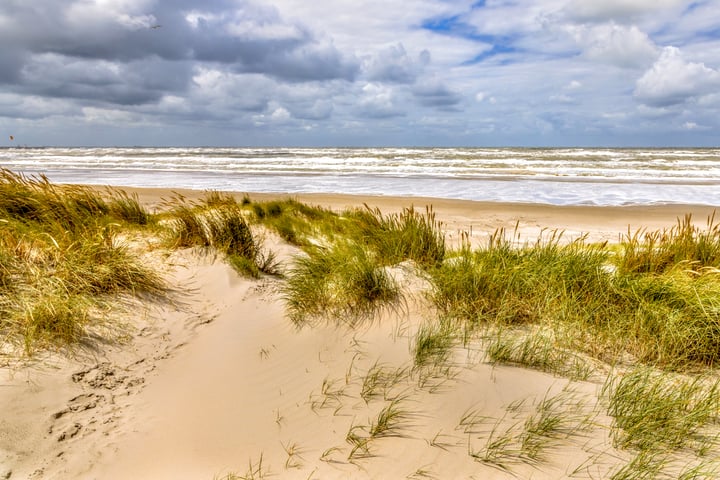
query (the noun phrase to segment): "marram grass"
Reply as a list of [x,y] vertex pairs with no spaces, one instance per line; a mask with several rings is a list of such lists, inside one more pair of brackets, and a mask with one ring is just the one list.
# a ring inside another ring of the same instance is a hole
[[228,262],[240,273],[257,278],[261,273],[272,274],[279,274],[279,267],[272,252],[265,251],[259,238],[254,235],[246,219],[245,210],[230,197],[211,192],[206,195],[205,203],[197,204],[190,204],[181,199],[176,199],[170,212],[170,231],[169,244],[175,247],[210,247],[226,255]]
[[376,262],[371,252],[367,251],[363,246],[348,242],[335,244],[328,248],[311,248],[309,256],[299,256],[291,268],[284,289],[284,293],[290,318],[298,325],[317,319],[328,318],[351,324],[363,318],[367,318],[382,308],[397,305],[402,299],[399,287],[387,270]]
[[486,246],[473,251],[466,247],[450,256],[439,268],[431,270],[432,286],[431,297],[441,317],[478,326],[486,325],[513,326],[534,325],[563,333],[557,336],[565,343],[557,346],[576,349],[610,362],[627,355],[643,363],[679,368],[695,365],[713,366],[720,361],[720,271],[711,267],[689,270],[682,261],[673,268],[666,267],[662,273],[627,273],[613,262],[623,262],[623,254],[612,256],[604,245],[587,245],[582,239],[564,245],[558,236],[517,247],[499,231]]
[[640,450],[648,450],[690,448],[701,454],[709,449],[714,450],[718,447],[716,433],[706,431],[706,425],[720,421],[720,381],[710,376],[699,376],[687,377],[670,373],[663,373],[647,367],[637,367],[621,375],[610,376],[603,389],[609,404],[608,412],[614,419],[612,434],[613,442],[622,448],[636,448]]
[[117,239],[117,234],[127,228],[137,228],[151,224],[150,216],[139,204],[136,198],[112,190],[103,197],[94,191],[83,187],[53,185],[45,178],[28,178],[3,169],[0,173],[0,332],[9,342],[21,345],[28,354],[43,346],[75,344],[85,338],[88,327],[103,323],[103,311],[109,299],[121,295],[162,295],[165,287],[159,275],[139,262]]

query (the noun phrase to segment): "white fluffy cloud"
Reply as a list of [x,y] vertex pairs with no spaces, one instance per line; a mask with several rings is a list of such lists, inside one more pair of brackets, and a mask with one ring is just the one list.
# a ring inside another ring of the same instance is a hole
[[656,62],[637,82],[634,94],[637,99],[648,106],[663,107],[682,103],[692,99],[696,99],[717,92],[720,88],[720,71],[706,67],[703,63],[696,63],[685,60],[680,50],[674,47],[666,47]]
[[657,56],[658,49],[646,33],[641,31],[637,26],[625,26],[612,23],[607,24],[579,27],[575,29],[575,37],[588,59],[625,68],[640,68],[649,66]]

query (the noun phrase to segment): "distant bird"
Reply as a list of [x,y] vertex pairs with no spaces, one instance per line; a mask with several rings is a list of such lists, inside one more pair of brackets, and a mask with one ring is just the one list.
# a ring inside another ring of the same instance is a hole
[[162,27],[162,25],[158,24],[151,26],[152,29],[157,29]]
[[12,141],[14,140],[14,136],[12,135],[9,136],[11,142]]

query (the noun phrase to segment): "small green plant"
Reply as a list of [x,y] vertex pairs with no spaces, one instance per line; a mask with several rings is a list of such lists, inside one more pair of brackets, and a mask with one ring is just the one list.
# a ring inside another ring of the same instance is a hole
[[482,415],[478,409],[468,408],[461,416],[457,428],[462,429],[465,434],[478,434],[482,431],[477,428],[484,424],[488,420],[487,416]]
[[517,445],[516,434],[513,426],[503,429],[502,426],[504,419],[495,423],[484,445],[480,450],[474,450],[469,442],[468,445],[468,453],[474,460],[497,468],[503,471],[510,472],[510,465],[519,461],[521,457],[521,452]]
[[379,413],[376,418],[371,424],[369,430],[369,434],[371,439],[395,436],[400,436],[401,429],[408,417],[408,413],[400,407],[400,399],[394,399],[387,404]]
[[641,451],[629,462],[618,469],[610,476],[611,480],[655,480],[659,477],[666,463],[666,458],[663,453],[654,451]]
[[486,347],[486,354],[493,363],[508,363],[517,364],[567,377],[574,380],[587,380],[593,372],[593,367],[576,353],[562,347],[557,344],[552,331],[545,329],[534,329],[529,332],[499,328],[495,336],[491,337]]
[[435,479],[439,478],[432,471],[428,469],[428,466],[424,466],[417,469],[417,470],[406,477],[409,480],[431,479]]
[[414,363],[416,367],[423,367],[429,364],[436,365],[440,365],[446,362],[449,356],[456,335],[450,325],[450,322],[439,322],[441,323],[427,324],[421,326],[416,335],[414,347]]
[[333,409],[335,413],[339,412],[342,407],[342,400],[346,395],[346,391],[347,385],[341,385],[341,381],[337,379],[333,380],[325,378],[322,383],[320,395],[311,394],[310,399],[310,406],[313,411],[329,408]]
[[261,480],[266,478],[270,475],[268,470],[264,469],[263,460],[263,455],[261,454],[259,459],[257,462],[253,462],[251,458],[248,462],[248,469],[244,475],[240,475],[233,473],[228,474],[219,480]]
[[439,430],[431,440],[427,440],[428,445],[432,447],[439,448],[442,450],[447,451],[452,447],[456,446],[456,442],[450,442],[443,439],[445,438],[452,441],[453,437],[442,433],[442,430]]
[[538,462],[544,459],[547,451],[558,439],[565,438],[583,431],[587,423],[587,416],[581,414],[581,405],[573,404],[573,400],[568,393],[563,392],[552,397],[546,397],[537,405],[535,413],[526,419],[523,430],[520,436],[520,446],[521,456],[531,462]]
[[614,443],[622,448],[637,448],[641,450],[676,449],[686,447],[706,449],[707,442],[714,442],[715,436],[708,438],[704,433],[704,429],[710,422],[717,422],[720,418],[720,381],[701,376],[684,378],[678,375],[660,372],[648,367],[638,367],[620,376],[610,377],[603,388],[604,394],[609,400],[609,413],[614,419],[612,433]]
[[365,427],[352,424],[346,435],[346,442],[352,447],[348,456],[348,461],[353,461],[364,458],[368,458],[372,456],[370,449],[370,442],[371,438],[365,433]]
[[295,443],[288,442],[286,445],[281,443],[283,448],[287,455],[287,458],[285,464],[285,469],[290,469],[301,468],[303,459],[302,455],[302,451],[299,446]]
[[409,374],[406,368],[393,369],[386,367],[376,362],[368,371],[366,375],[362,377],[362,382],[360,395],[366,403],[370,403],[373,399],[382,398],[385,400],[394,400],[400,398],[401,393],[393,391],[400,382],[408,377]]

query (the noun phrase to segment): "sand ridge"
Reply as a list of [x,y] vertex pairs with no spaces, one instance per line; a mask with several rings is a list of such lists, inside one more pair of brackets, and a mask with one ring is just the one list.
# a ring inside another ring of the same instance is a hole
[[[418,291],[406,291],[406,304],[355,330],[329,323],[298,329],[286,318],[278,280],[271,277],[254,280],[240,278],[222,259],[192,249],[157,258],[173,290],[170,303],[139,304],[131,310],[132,338],[121,344],[101,346],[92,355],[54,356],[48,361],[3,368],[0,383],[0,405],[5,413],[0,423],[0,478],[65,479],[119,479],[130,478],[177,479],[220,478],[228,474],[258,478],[271,475],[283,478],[568,478],[577,469],[579,478],[603,478],[616,463],[629,455],[613,450],[607,435],[609,421],[597,410],[598,382],[577,382],[522,368],[487,364],[479,344],[458,350],[446,370],[413,369],[411,355],[414,332],[431,317]],[[600,240],[627,231],[627,225],[673,226],[678,211],[708,214],[705,208],[600,209],[591,216],[587,210],[531,206],[498,206],[438,201],[434,209],[451,234],[470,223],[479,239],[495,228],[520,223],[529,239],[544,226],[584,231]],[[518,437],[524,424],[547,399],[558,399],[575,433],[554,440],[543,463],[493,458],[488,447],[497,436]],[[367,203],[397,210],[418,200],[312,196],[301,200],[336,208]],[[288,263],[297,251],[269,235],[266,245]],[[397,412],[397,422],[390,432],[372,435],[382,412]],[[581,429],[580,422],[592,417],[593,428]],[[152,198],[140,196],[149,205],[158,205]],[[169,191],[152,191],[152,195],[167,196]],[[403,281],[405,285],[422,285],[422,281]]]

